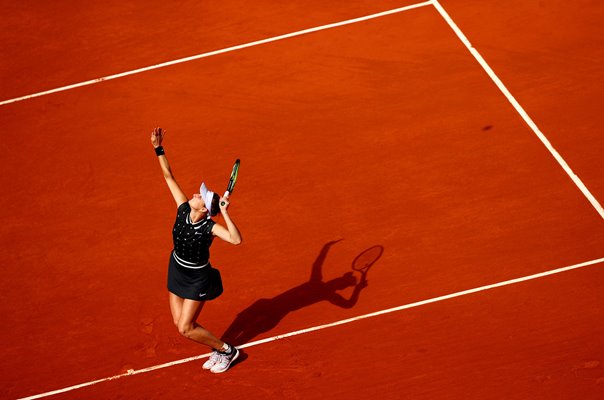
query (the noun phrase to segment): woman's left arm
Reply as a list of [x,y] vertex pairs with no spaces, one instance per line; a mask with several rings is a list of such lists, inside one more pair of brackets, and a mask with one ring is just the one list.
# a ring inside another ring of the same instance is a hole
[[228,213],[228,208],[229,204],[228,195],[220,199],[220,209],[226,224],[226,228],[219,224],[215,224],[212,229],[212,233],[216,236],[225,241],[235,245],[239,245],[242,241],[242,237],[240,232]]

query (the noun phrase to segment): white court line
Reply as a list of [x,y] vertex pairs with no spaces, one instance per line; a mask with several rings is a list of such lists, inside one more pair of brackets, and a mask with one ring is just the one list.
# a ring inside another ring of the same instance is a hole
[[505,96],[515,109],[533,131],[564,170],[603,219],[604,219],[604,209],[602,206],[587,188],[581,180],[572,170],[566,162],[551,144],[535,123],[526,112],[483,58],[440,4],[438,0],[432,0],[431,2],[445,20],[470,52]]
[[[507,89],[453,21],[442,7],[437,0],[431,0],[425,2],[362,17],[295,32],[193,56],[179,59],[79,83],[0,102],[0,106],[7,104],[84,86],[160,68],[229,52],[288,38],[359,22],[433,4],[447,22],[481,65],[523,118],[581,190],[604,219],[604,210],[549,142],[540,130]],[[390,313],[496,288],[536,279],[547,276],[604,262],[604,258],[590,261],[511,280],[454,293],[396,307],[322,325],[296,331],[252,342],[239,346],[239,348],[246,348],[294,336],[345,324]],[[80,384],[24,398],[22,399],[36,399],[50,396],[125,377],[136,375],[193,361],[208,357],[209,353],[137,370],[130,370],[125,373]]]
[[89,85],[140,73],[173,65],[255,46],[319,31],[356,23],[430,5],[434,6],[498,87],[564,170],[604,220],[604,209],[580,179],[555,149],[533,121],[474,47],[440,4],[438,0],[430,0],[424,2],[348,20],[320,26],[243,44],[162,63],[116,74],[90,80],[53,89],[7,100],[1,101],[0,106]]
[[[604,262],[604,258],[601,258],[589,261],[510,280],[466,290],[404,305],[362,315],[318,326],[287,333],[251,342],[237,347],[241,349],[255,346],[290,337],[350,323],[361,320],[416,307],[496,288],[523,282],[593,265]],[[207,353],[202,355],[191,357],[146,368],[137,370],[130,370],[125,373],[72,386],[62,389],[52,391],[20,399],[21,400],[37,399],[54,395],[121,378],[145,373],[160,369],[166,368],[208,357],[212,353]]]
[[0,102],[0,106],[72,89],[90,85],[119,78],[165,67],[200,59],[264,44],[290,38],[328,29],[339,27],[402,12],[425,6],[432,5],[431,0],[426,2],[418,3],[407,6],[365,16],[298,31],[265,39],[251,42],[222,49],[196,55],[157,64],[107,76],[65,86],[24,96],[6,100]]

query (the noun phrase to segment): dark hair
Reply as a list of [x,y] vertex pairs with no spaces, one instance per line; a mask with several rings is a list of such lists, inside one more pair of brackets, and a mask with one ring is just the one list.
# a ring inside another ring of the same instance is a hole
[[212,212],[211,210],[210,216],[213,217],[219,214],[220,213],[220,209],[219,204],[220,198],[218,194],[216,193],[214,193],[212,198],[211,207]]

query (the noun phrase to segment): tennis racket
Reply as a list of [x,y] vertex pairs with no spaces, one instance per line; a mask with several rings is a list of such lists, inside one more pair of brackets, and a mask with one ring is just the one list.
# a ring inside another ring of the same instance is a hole
[[377,260],[382,256],[384,248],[380,245],[375,245],[365,250],[358,255],[354,260],[352,264],[352,269],[356,271],[360,272],[364,275]]
[[[240,163],[240,159],[237,159],[234,164],[230,177],[227,187],[226,191],[223,197],[226,196],[230,195],[233,191],[237,180]],[[220,206],[224,206],[226,203],[222,201]]]

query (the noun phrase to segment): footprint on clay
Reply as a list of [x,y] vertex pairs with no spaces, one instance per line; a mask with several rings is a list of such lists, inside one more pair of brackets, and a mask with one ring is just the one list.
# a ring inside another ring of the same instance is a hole
[[140,321],[141,326],[141,330],[143,333],[150,334],[153,332],[155,318],[145,318]]
[[584,362],[578,366],[575,367],[575,369],[593,369],[599,367],[601,364],[601,362],[597,360],[594,360],[590,361]]

